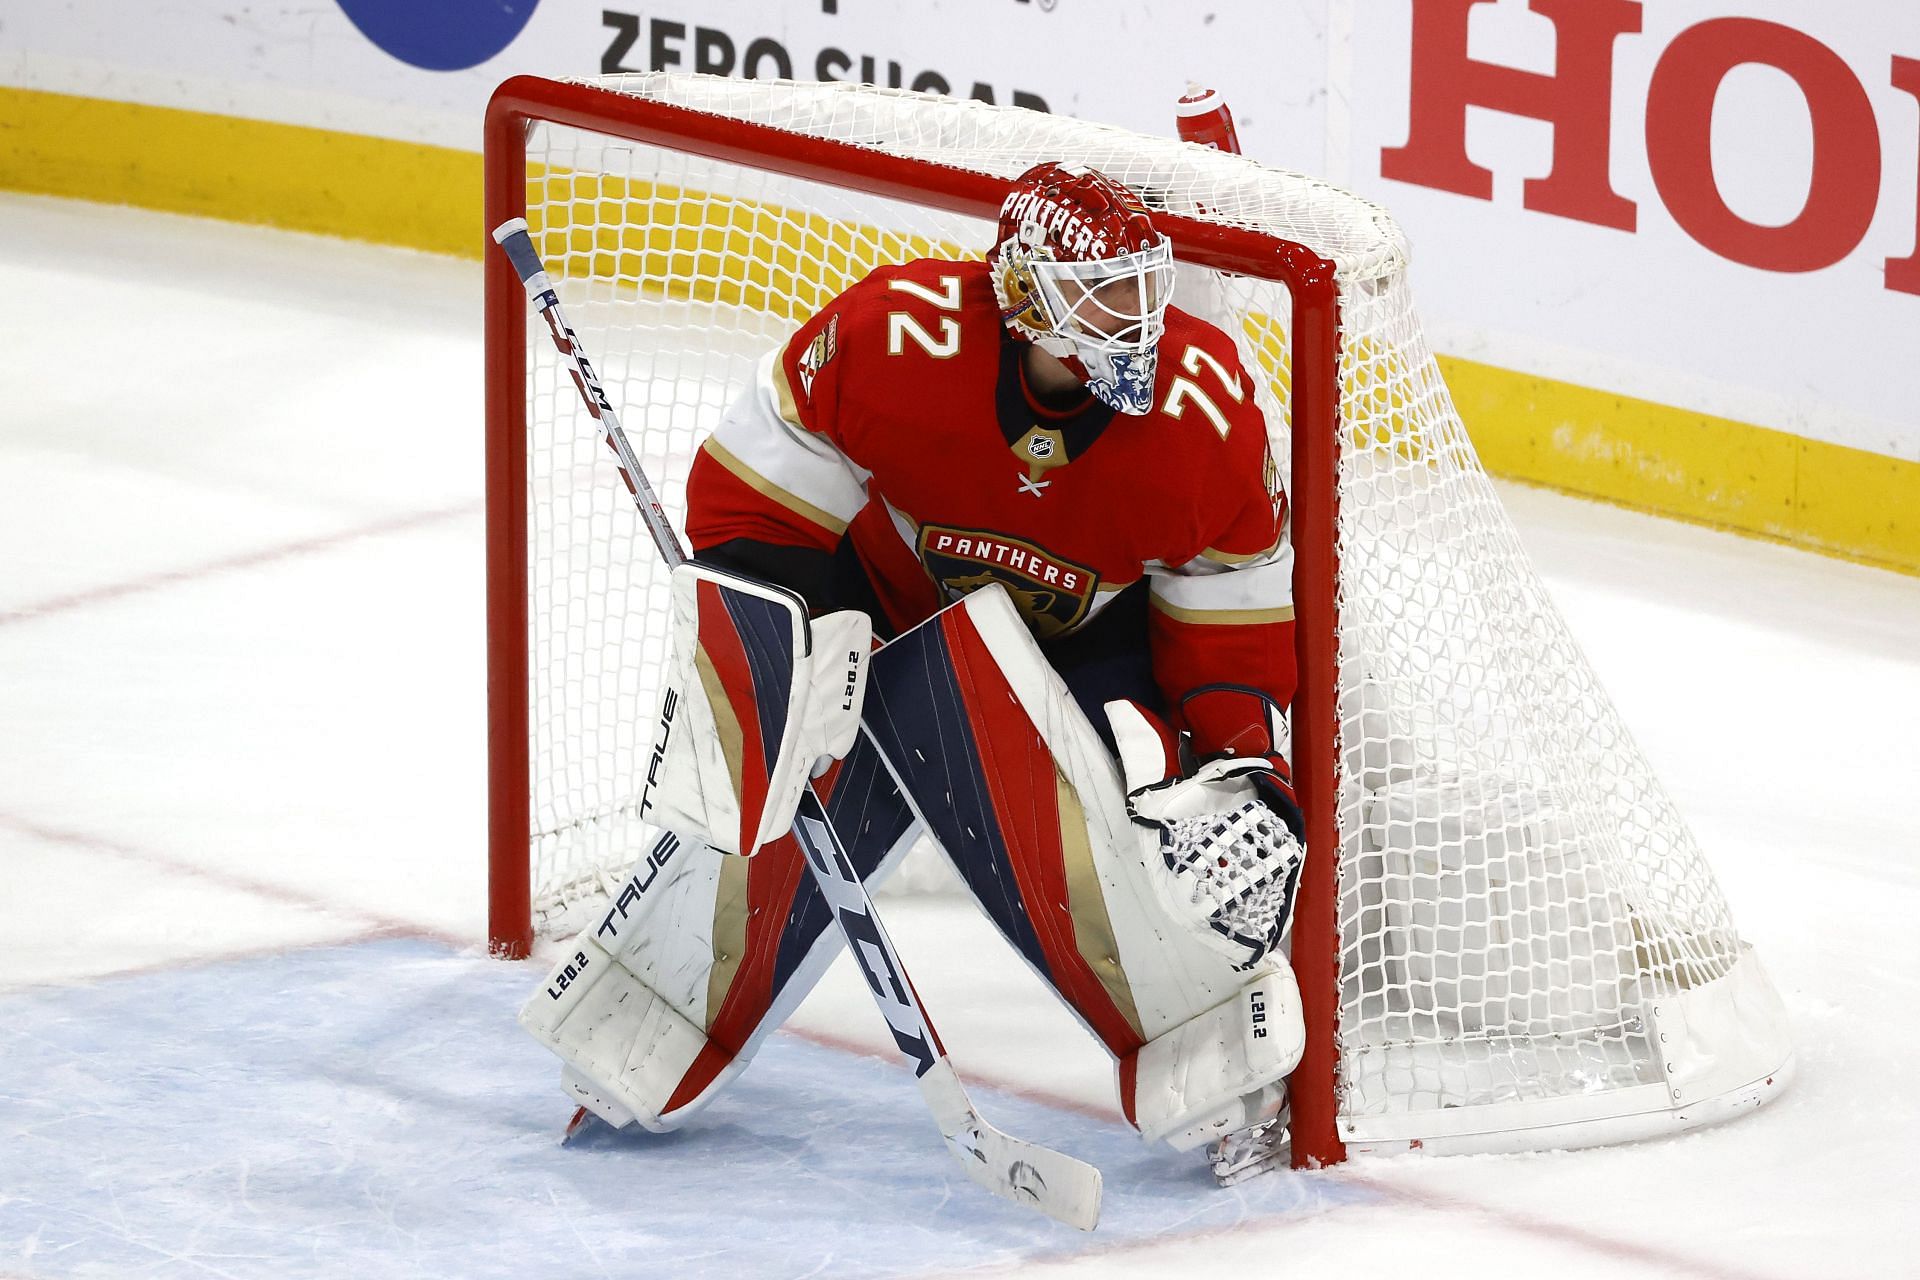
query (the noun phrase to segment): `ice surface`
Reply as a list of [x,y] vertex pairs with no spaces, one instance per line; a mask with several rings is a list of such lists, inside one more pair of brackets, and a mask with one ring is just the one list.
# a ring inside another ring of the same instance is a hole
[[1764,1277],[1914,1275],[1920,1110],[1912,1098],[1920,897],[1920,581],[1524,489],[1502,491],[1573,628],[1698,835],[1787,1004],[1799,1046],[1799,1078],[1777,1103],[1733,1125],[1642,1146],[1529,1156],[1378,1160],[1214,1190],[1194,1159],[1141,1150],[1117,1117],[1106,1058],[963,903],[888,902],[889,924],[957,1063],[996,1124],[1100,1163],[1109,1181],[1106,1221],[1090,1238],[982,1195],[952,1169],[856,975],[841,965],[700,1124],[670,1138],[600,1134],[564,1150],[553,1139],[568,1110],[549,1060],[511,1025],[536,972],[485,959],[479,278],[473,263],[97,206],[0,195],[0,543],[0,1274],[11,1276],[778,1276],[972,1273],[1093,1276],[1373,1274]]
[[[888,1062],[781,1036],[693,1130],[663,1136],[596,1126],[562,1149],[552,1059],[512,1022],[527,985],[523,970],[414,940],[314,949],[8,996],[0,1118],[11,1158],[0,1175],[0,1240],[21,1243],[9,1261],[55,1274],[515,1276],[562,1259],[569,1274],[887,1275],[960,1262],[1012,1261],[1035,1248],[1072,1249],[1080,1234],[982,1196],[952,1161],[905,1074]],[[1195,1162],[1147,1151],[1125,1125],[982,1089],[977,1102],[1003,1126],[1098,1162],[1107,1182],[1101,1240],[1141,1242],[1177,1230],[1223,1229],[1375,1199],[1376,1192],[1328,1180],[1262,1179],[1223,1195]]]

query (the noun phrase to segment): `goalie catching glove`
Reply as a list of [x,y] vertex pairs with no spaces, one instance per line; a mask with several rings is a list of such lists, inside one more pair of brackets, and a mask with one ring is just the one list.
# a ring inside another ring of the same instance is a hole
[[1127,808],[1141,838],[1143,864],[1163,906],[1179,919],[1203,918],[1205,941],[1243,970],[1278,946],[1290,920],[1303,857],[1301,814],[1294,800],[1285,761],[1275,750],[1277,710],[1268,699],[1251,690],[1211,685],[1186,696],[1181,713],[1202,741],[1227,742],[1227,753],[1205,760],[1189,771],[1182,768],[1179,741],[1170,728],[1135,703],[1122,701],[1105,704],[1128,790]]
[[673,570],[673,677],[662,698],[654,757],[641,811],[651,822],[723,852],[748,855],[790,831],[802,792],[811,776],[849,751],[858,733],[872,623],[865,613],[844,610],[809,620],[803,602],[789,591],[691,561]]

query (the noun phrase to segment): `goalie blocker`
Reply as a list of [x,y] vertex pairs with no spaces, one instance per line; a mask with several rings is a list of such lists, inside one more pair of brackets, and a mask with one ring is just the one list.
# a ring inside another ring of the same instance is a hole
[[[890,872],[923,825],[997,928],[1115,1058],[1122,1108],[1146,1140],[1186,1150],[1269,1120],[1285,1106],[1284,1082],[1304,1044],[1296,983],[1279,951],[1234,940],[1216,918],[1227,890],[1200,893],[1168,862],[1166,828],[1215,799],[1230,819],[1248,800],[1229,778],[1185,794],[1181,813],[1148,820],[1131,808],[1121,770],[998,586],[975,592],[873,655],[865,693],[868,734],[824,780],[829,811],[861,876],[873,884]],[[610,1123],[672,1129],[697,1112],[815,983],[841,941],[791,839],[766,840],[750,863],[669,835],[642,860],[601,924],[583,933],[520,1015],[528,1030],[565,1060],[568,1091]],[[1266,860],[1241,858],[1239,874],[1281,912],[1298,865],[1297,843]],[[1163,764],[1136,741],[1133,783],[1170,790]],[[1113,709],[1122,748],[1139,727]],[[839,739],[801,734],[807,750]],[[1267,922],[1275,939],[1285,919]]]

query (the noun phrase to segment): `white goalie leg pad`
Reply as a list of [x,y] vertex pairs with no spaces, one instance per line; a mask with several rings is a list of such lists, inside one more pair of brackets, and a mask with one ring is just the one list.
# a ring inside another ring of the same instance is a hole
[[[1131,819],[1120,765],[1046,657],[1002,586],[993,584],[973,592],[878,655],[871,718],[875,738],[916,811],[964,880],[974,884],[1064,883],[1064,897],[990,892],[978,899],[990,919],[1130,1073],[1136,1049],[1236,997],[1266,966],[1246,966],[1244,951],[1230,958],[1217,945],[1202,911],[1167,906],[1156,886],[1142,852],[1144,830]],[[945,741],[942,727],[971,719],[925,710],[937,687],[969,706],[976,696],[999,708],[1011,702],[1045,751],[1042,756],[997,740],[984,762],[977,743]],[[1023,793],[1019,786],[989,786],[982,769],[1037,769],[1039,805],[998,806]],[[955,660],[942,654],[966,654],[966,678],[928,683],[920,663]],[[957,801],[977,795],[986,809],[962,812]],[[990,839],[995,831],[1018,833],[1014,838]],[[1023,927],[1015,912],[1034,913]]]
[[[870,729],[916,811],[970,886],[987,914],[1116,1059],[1123,1109],[1148,1138],[1190,1149],[1276,1112],[1304,1041],[1296,981],[1276,952],[1253,965],[1217,946],[1204,910],[1166,905],[1148,877],[1167,874],[1157,850],[1149,863],[1116,761],[998,584],[975,591],[877,656]],[[993,734],[960,733],[980,709]],[[929,678],[938,663],[952,664],[953,678]]]
[[675,1127],[655,1111],[707,1043],[706,1035],[611,955],[584,934],[519,1013],[521,1025],[564,1061],[563,1085],[577,1100],[616,1128],[636,1121],[649,1130],[662,1131]]
[[809,621],[801,599],[784,589],[690,562],[672,572],[674,669],[660,706],[657,746],[641,811],[652,821],[722,852],[750,855],[790,830],[802,790],[824,760],[844,757],[858,733],[872,623],[859,611],[841,611]]
[[[643,938],[648,900],[643,896],[661,873],[666,850],[678,844],[670,836],[645,855],[602,921],[579,934],[517,1015],[524,1029],[563,1060],[563,1086],[578,1102],[618,1129],[636,1121],[657,1132],[675,1127],[683,1117],[664,1121],[658,1112],[707,1042],[706,1034],[627,966],[626,951]],[[699,850],[673,847],[682,862]]]
[[613,1128],[620,1129],[636,1122],[634,1112],[615,1099],[611,1090],[604,1088],[583,1074],[572,1065],[562,1063],[562,1086],[564,1091],[578,1103]]
[[[820,911],[792,914],[776,905],[750,926],[751,876],[771,886],[798,879],[796,903],[812,892],[797,844],[782,841],[752,860],[726,855],[663,831],[610,896],[593,924],[573,941],[519,1014],[526,1030],[562,1060],[562,1085],[574,1100],[616,1128],[635,1123],[659,1132],[687,1125],[752,1060],[764,1040],[807,995],[842,947],[841,934]],[[857,836],[848,856],[872,878],[884,877],[918,835],[899,800],[875,785],[878,761],[856,748],[827,799],[829,811]]]
[[1286,1103],[1285,1078],[1299,1062],[1305,1043],[1297,984],[1289,965],[1277,956],[1269,956],[1258,973],[1235,997],[1152,1039],[1135,1056],[1133,1117],[1145,1141],[1163,1141],[1176,1150],[1190,1150],[1278,1115]]

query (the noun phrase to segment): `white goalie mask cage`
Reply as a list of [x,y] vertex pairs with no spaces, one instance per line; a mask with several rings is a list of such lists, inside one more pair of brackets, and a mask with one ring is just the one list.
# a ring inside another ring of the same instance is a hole
[[1002,204],[994,253],[996,294],[1009,332],[1066,361],[1097,399],[1123,414],[1140,415],[1151,410],[1157,355],[1175,279],[1172,243],[1154,228],[1146,209],[1128,189],[1087,165],[1037,164],[1020,176]]
[[1140,416],[1151,410],[1158,346],[1165,330],[1165,314],[1173,291],[1174,271],[1171,245],[1163,243],[1115,258],[1084,261],[1057,261],[1035,255],[1020,267],[1032,275],[1035,291],[1045,310],[1050,333],[1034,341],[1052,355],[1078,361],[1091,393],[1119,412]]

